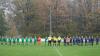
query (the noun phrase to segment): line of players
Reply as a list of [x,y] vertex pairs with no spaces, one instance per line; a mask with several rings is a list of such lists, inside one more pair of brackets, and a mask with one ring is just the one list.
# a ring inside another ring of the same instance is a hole
[[[98,45],[99,45],[100,38],[98,37],[100,36],[95,37],[91,36],[84,36],[86,37],[80,36],[71,36],[73,37],[69,36],[66,36],[62,38],[61,36],[56,37],[58,36],[48,36],[50,37],[45,37],[45,45],[52,46],[60,46],[62,41],[64,44],[64,46],[71,45],[82,45],[80,46],[85,45],[92,45],[93,46],[95,42],[97,46]],[[13,44],[17,44],[15,43],[20,44],[25,44],[34,43],[35,46],[38,42],[38,45],[41,45],[42,40],[41,42],[42,39],[41,36],[36,37],[38,36],[34,36],[34,38],[30,37],[31,38],[25,37],[27,38],[9,38],[5,37],[7,38],[1,37],[0,38],[0,43],[3,44],[11,44],[9,45]]]
[[53,46],[51,45],[56,46],[58,45],[59,47],[62,39],[63,39],[64,46],[71,45],[81,45],[79,46],[88,45],[92,45],[93,46],[95,42],[97,46],[98,44],[99,46],[99,43],[100,39],[98,35],[97,37],[90,36],[86,37],[88,36],[82,37],[84,36],[76,36],[70,37],[72,36],[66,36],[63,38],[59,37],[61,36],[57,37],[53,36],[51,37],[52,36],[48,37],[48,46]]
[[9,37],[11,38],[5,37],[0,37],[0,44],[3,45],[9,45],[7,44],[11,45],[14,44],[23,45],[27,44],[25,45],[32,44],[34,42],[34,45],[36,45],[38,41],[38,45],[42,44],[41,43],[41,37],[39,35],[38,37],[34,36],[34,41],[33,38],[31,37],[27,37],[23,38],[25,37],[19,38],[13,38]]

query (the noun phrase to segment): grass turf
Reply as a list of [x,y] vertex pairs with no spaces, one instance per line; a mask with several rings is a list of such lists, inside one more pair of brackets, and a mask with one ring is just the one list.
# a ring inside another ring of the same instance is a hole
[[0,45],[0,56],[100,56],[100,45],[98,46],[96,46],[96,45],[92,47],[93,46],[65,46],[67,47],[63,46],[57,47],[53,47],[42,45],[41,46],[35,45],[37,46],[31,45],[26,46],[28,45],[10,45],[12,46],[8,45]]

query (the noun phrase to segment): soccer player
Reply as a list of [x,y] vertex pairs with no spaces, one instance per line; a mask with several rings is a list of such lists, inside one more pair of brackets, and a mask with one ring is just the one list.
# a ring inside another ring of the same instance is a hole
[[26,37],[26,45],[28,45],[28,37]]
[[81,36],[80,41],[82,47],[83,45],[83,36]]
[[22,41],[23,46],[24,44],[24,37],[22,37],[22,40],[21,38]]
[[32,37],[30,37],[30,43],[32,43]]
[[57,39],[56,36],[53,36],[53,46],[56,46]]
[[37,41],[37,37],[35,35],[34,37],[34,45],[36,45]]
[[48,38],[48,46],[51,46],[51,40],[52,42],[51,38],[52,40],[51,34]]
[[77,35],[76,37],[76,42],[75,40],[77,46],[78,44],[79,46],[79,39]]
[[66,41],[67,41],[67,45],[71,44],[70,43],[70,38],[71,37],[67,36]]
[[93,47],[94,41],[94,40],[93,36],[91,37],[90,38],[90,43]]
[[51,41],[51,45],[55,44],[54,43],[54,39],[52,35]]
[[67,40],[66,42],[67,37],[64,37],[64,46],[66,46]]
[[17,38],[17,42],[18,46],[19,44],[20,40],[19,42],[20,38]]
[[36,41],[38,41],[38,45],[42,44],[41,43],[41,38],[42,37],[38,36],[38,40]]
[[87,45],[88,41],[88,39],[86,35],[85,37],[85,47]]
[[59,35],[58,40],[58,46],[60,46],[61,41],[61,37]]
[[80,45],[81,43],[81,37],[79,35],[77,38],[77,45]]
[[100,40],[98,36],[96,38],[96,45],[99,45],[99,42]]
[[13,44],[17,43],[16,42],[16,39],[15,38],[11,38],[13,39]]
[[72,39],[73,45],[77,44],[76,43],[76,39],[74,35]]

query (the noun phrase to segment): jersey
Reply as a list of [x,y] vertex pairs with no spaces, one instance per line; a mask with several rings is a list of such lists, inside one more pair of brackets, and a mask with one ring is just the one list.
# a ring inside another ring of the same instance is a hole
[[28,43],[28,38],[26,38],[26,43]]
[[61,39],[60,35],[58,38],[58,41],[62,40]]
[[19,43],[19,38],[17,38],[17,42]]
[[55,37],[52,38],[54,39],[52,40],[57,41],[57,38]]
[[51,41],[52,37],[48,37],[48,41]]
[[30,36],[30,43],[32,43],[32,38]]
[[22,43],[24,43],[24,38],[22,38]]

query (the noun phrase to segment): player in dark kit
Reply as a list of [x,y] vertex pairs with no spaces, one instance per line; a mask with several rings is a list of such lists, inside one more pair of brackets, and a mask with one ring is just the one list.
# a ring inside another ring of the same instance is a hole
[[85,40],[85,47],[87,45],[88,39],[86,35]]
[[80,41],[79,37],[77,35],[76,40],[76,44],[79,45]]
[[100,40],[98,35],[95,40],[96,40],[96,45],[99,45],[99,42]]
[[80,41],[82,47],[83,45],[83,36],[81,36]]
[[17,43],[19,46],[20,42],[20,38],[17,38]]
[[77,44],[76,43],[76,39],[74,35],[72,39],[73,45]]
[[24,44],[24,38],[22,36],[22,40],[21,38],[22,41],[23,46]]
[[93,35],[90,39],[90,42],[93,47],[94,41]]

